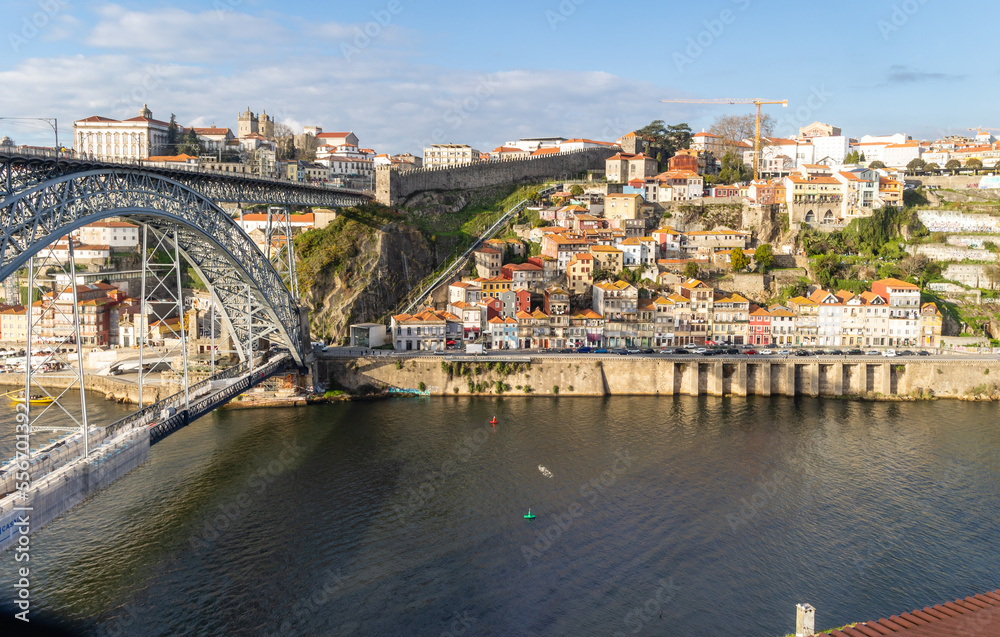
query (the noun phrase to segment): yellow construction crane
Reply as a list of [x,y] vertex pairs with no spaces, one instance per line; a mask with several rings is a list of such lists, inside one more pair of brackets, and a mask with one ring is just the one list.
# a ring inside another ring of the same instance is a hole
[[973,131],[977,131],[977,136],[982,133],[980,132],[987,131],[1000,131],[1000,128],[991,128],[980,127],[976,128],[970,128],[966,130]]
[[787,108],[788,104],[788,100],[768,100],[756,98],[714,98],[710,99],[662,99],[661,102],[668,103],[709,104],[754,104],[756,108],[754,146],[753,177],[755,181],[759,176],[760,147],[761,105],[770,104],[779,104]]

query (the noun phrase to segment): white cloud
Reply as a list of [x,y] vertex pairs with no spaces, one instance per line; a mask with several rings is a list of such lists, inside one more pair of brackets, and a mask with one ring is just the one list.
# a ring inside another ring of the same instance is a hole
[[[404,41],[407,32],[384,29],[385,39],[374,42],[349,60],[328,44],[355,32],[352,25],[292,23],[297,32],[266,19],[230,11],[193,13],[168,8],[139,12],[108,4],[99,10],[99,21],[87,38],[90,45],[123,53],[27,59],[0,74],[0,111],[16,114],[58,115],[64,130],[75,120],[95,114],[121,118],[133,116],[145,102],[157,118],[166,120],[173,111],[181,124],[214,124],[235,128],[238,113],[248,107],[257,112],[264,108],[272,116],[301,130],[301,125],[319,125],[328,130],[354,129],[364,146],[384,152],[421,152],[425,143],[448,141],[469,143],[483,151],[520,136],[557,135],[611,140],[656,118],[668,119],[659,100],[665,88],[603,72],[572,72],[552,70],[517,70],[481,72],[422,64],[414,60],[413,51],[387,49],[384,44]],[[293,43],[311,38],[328,42],[322,53]],[[267,50],[258,46],[262,38],[269,43]],[[228,64],[238,56],[240,64]]]

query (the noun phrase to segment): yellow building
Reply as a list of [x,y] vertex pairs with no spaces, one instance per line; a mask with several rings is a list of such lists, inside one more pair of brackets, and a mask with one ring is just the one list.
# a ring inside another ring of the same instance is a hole
[[604,214],[606,219],[613,220],[634,220],[640,218],[642,205],[644,202],[643,196],[636,194],[626,194],[616,193],[605,196],[605,207]]
[[942,319],[942,315],[934,303],[926,303],[921,307],[920,318],[920,334],[918,342],[919,346],[936,348],[941,346]]
[[616,275],[622,271],[624,260],[624,254],[622,250],[611,246],[601,245],[591,245],[590,252],[594,259],[594,269],[609,271]]

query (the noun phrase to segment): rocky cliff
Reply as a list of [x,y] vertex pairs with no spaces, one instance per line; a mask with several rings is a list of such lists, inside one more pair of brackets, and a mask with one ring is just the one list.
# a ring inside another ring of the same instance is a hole
[[339,339],[346,337],[349,324],[377,320],[396,307],[408,290],[436,268],[435,252],[424,234],[416,228],[397,221],[375,228],[356,222],[330,225],[324,246],[296,244],[300,259],[299,280],[302,302],[309,311],[310,331],[314,338]]

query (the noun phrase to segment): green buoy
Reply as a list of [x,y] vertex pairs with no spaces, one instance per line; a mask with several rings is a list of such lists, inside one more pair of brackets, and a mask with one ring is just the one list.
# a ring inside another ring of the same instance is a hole
[[525,519],[534,519],[536,516],[532,514],[530,508],[527,514],[525,515],[524,516]]

